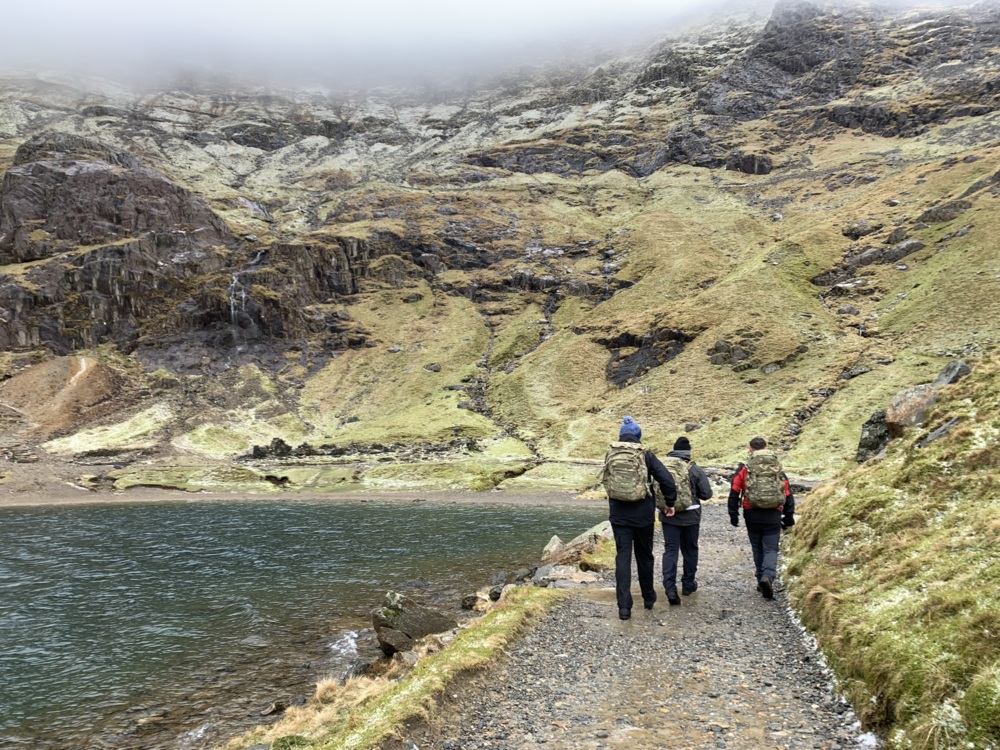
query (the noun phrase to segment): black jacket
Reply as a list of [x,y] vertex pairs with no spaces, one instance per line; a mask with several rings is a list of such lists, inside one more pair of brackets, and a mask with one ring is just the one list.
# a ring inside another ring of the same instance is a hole
[[667,457],[678,457],[689,463],[688,468],[688,475],[693,501],[693,507],[687,511],[677,512],[674,516],[668,517],[661,511],[658,519],[663,523],[679,526],[692,526],[700,524],[701,516],[701,501],[710,499],[714,494],[707,476],[699,465],[690,463],[691,450],[674,450],[669,453]]
[[[636,502],[626,502],[609,499],[609,519],[612,524],[635,527],[642,527],[654,525],[656,518],[655,498],[650,491],[644,499]],[[671,474],[651,451],[646,450],[645,459],[648,475],[659,484],[667,505],[672,507],[676,501],[676,487]],[[625,435],[619,438],[619,442],[641,442],[637,437]]]

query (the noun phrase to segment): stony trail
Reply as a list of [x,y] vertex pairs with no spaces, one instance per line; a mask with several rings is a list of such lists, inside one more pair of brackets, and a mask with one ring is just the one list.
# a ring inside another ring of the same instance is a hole
[[832,691],[830,674],[790,614],[780,582],[773,601],[766,600],[756,591],[751,554],[744,527],[731,528],[723,502],[706,504],[701,528],[699,590],[670,607],[662,591],[660,565],[663,537],[657,524],[656,586],[659,599],[652,611],[643,610],[633,570],[633,591],[638,605],[629,621],[618,620],[611,574],[602,583],[578,590],[532,627],[497,665],[448,692],[431,719],[387,747],[426,750],[517,750],[542,747],[552,750],[590,749],[703,748],[753,749],[768,748],[848,748],[863,742],[852,709]]

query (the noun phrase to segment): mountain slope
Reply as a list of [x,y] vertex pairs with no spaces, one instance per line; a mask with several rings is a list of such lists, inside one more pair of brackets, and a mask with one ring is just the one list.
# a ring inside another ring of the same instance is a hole
[[[945,360],[993,350],[999,318],[993,231],[997,183],[996,8],[985,6],[918,11],[799,3],[779,5],[768,21],[731,20],[677,33],[647,48],[588,67],[554,65],[465,87],[347,93],[185,87],[142,94],[50,76],[3,80],[0,96],[0,301],[4,372],[22,378],[50,357],[95,357],[123,384],[99,414],[68,418],[45,434],[23,420],[10,423],[10,452],[114,464],[116,480],[199,488],[208,465],[235,488],[260,490],[398,486],[399,475],[426,476],[431,487],[586,486],[623,413],[634,414],[654,448],[688,430],[702,462],[732,463],[757,432],[782,445],[793,472],[827,477],[853,459],[861,424],[899,390],[933,378]],[[0,384],[0,403],[31,413],[6,394],[13,386]],[[69,478],[75,467],[49,462],[52,472]]]

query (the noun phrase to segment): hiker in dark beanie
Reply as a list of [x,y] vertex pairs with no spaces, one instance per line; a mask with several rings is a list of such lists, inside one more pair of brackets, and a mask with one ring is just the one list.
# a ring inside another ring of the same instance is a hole
[[737,528],[739,524],[739,509],[742,508],[754,560],[758,591],[767,599],[773,599],[781,530],[793,526],[795,503],[788,480],[775,453],[767,449],[767,442],[761,437],[755,437],[750,441],[749,448],[750,453],[745,464],[741,464],[733,478],[728,503],[731,524]]
[[[643,449],[640,443],[641,427],[629,416],[625,416],[620,429],[618,442],[612,443],[605,459],[603,482],[609,498],[609,519],[613,530],[616,548],[616,595],[620,619],[626,620],[630,618],[633,601],[631,590],[631,565],[634,552],[639,583],[645,609],[652,609],[656,600],[653,578],[654,563],[653,543],[656,514],[656,504],[649,484],[650,478],[657,483],[665,499],[665,513],[672,516],[676,493],[673,478],[652,452]],[[633,488],[631,494],[623,486]]]
[[674,478],[677,489],[676,512],[670,516],[660,507],[659,519],[662,525],[665,547],[662,559],[663,586],[670,605],[679,605],[681,600],[677,592],[676,581],[678,553],[683,556],[683,568],[681,580],[681,592],[686,596],[695,592],[698,587],[696,577],[698,561],[698,545],[701,516],[701,501],[710,499],[713,493],[708,477],[702,469],[691,461],[691,446],[688,437],[682,436],[675,441],[673,449],[662,462]]

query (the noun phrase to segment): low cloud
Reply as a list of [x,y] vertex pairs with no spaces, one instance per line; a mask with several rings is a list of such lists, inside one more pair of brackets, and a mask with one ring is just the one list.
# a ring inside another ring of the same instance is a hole
[[580,55],[671,32],[683,19],[706,12],[706,4],[688,0],[507,0],[503,2],[459,0],[375,0],[325,3],[302,0],[232,2],[180,0],[153,5],[119,0],[32,0],[4,10],[5,39],[0,51],[0,68],[58,68],[114,77],[169,75],[183,69],[210,69],[256,77],[267,76],[331,83],[402,75],[466,75],[519,60],[534,61],[562,54]]

